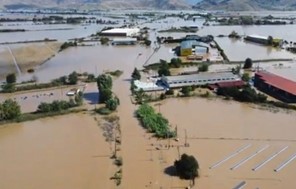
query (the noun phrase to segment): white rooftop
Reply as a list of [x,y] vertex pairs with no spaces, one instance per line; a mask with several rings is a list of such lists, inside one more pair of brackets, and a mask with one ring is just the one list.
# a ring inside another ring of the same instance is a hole
[[113,28],[113,29],[102,31],[102,33],[137,33],[141,30],[138,28]]
[[153,91],[160,90],[164,90],[164,88],[163,87],[159,87],[155,82],[144,82],[137,80],[135,80],[134,83],[137,88],[137,90],[142,89],[145,91]]
[[268,39],[268,37],[267,36],[253,35],[248,35],[248,37],[262,39]]

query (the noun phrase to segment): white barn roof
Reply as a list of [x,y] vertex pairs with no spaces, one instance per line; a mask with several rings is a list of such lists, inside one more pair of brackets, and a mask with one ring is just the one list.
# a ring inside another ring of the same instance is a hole
[[137,34],[141,31],[140,30],[139,28],[112,28],[114,29],[107,30],[100,32],[103,34],[120,34],[125,33],[127,37],[128,36],[132,36]]

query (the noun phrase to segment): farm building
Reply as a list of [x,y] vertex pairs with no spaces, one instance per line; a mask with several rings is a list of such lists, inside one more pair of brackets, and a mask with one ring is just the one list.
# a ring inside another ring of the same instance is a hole
[[112,40],[111,44],[114,45],[135,45],[137,43],[137,39],[135,38],[116,38]]
[[249,35],[244,38],[247,42],[248,41],[260,44],[267,45],[282,46],[283,44],[283,40],[278,38],[273,38],[269,36],[270,37],[265,36],[253,35]]
[[266,45],[270,44],[269,43],[269,38],[265,36],[253,35],[249,35],[244,38],[247,42],[248,41],[261,44]]
[[256,73],[255,72],[254,85],[258,90],[259,90],[277,99],[287,103],[296,103],[296,82],[293,81],[274,74],[264,71],[260,71]]
[[114,29],[106,30],[103,31],[99,34],[102,36],[119,36],[128,37],[137,36],[139,34],[140,30],[139,28],[112,28]]
[[221,73],[201,73],[189,75],[168,76],[163,76],[161,79],[162,84],[166,87],[169,88],[178,88],[186,86],[194,86],[192,85],[198,86],[210,84],[215,84],[221,82],[240,81],[241,79],[236,75],[235,75],[231,72],[225,72]]
[[187,41],[182,41],[180,45],[180,55],[183,56],[188,56],[194,54],[203,55],[209,52],[209,48],[207,44],[200,42],[195,41],[197,40],[185,40]]
[[211,90],[215,90],[219,88],[227,88],[234,87],[241,88],[246,85],[244,81],[240,80],[235,80],[237,81],[226,81],[220,82],[213,84],[211,84],[207,87]]

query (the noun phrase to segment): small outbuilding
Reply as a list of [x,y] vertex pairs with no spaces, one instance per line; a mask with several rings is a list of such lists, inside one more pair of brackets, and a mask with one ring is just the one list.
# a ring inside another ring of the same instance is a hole
[[137,43],[137,39],[135,38],[114,38],[111,43],[113,45],[135,45]]
[[140,31],[140,29],[138,28],[112,28],[114,29],[105,30],[100,33],[101,36],[118,36],[127,37],[131,37],[139,35]]

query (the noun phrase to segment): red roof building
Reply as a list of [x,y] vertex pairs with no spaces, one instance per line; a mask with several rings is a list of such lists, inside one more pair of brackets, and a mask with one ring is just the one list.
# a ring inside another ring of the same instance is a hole
[[256,73],[255,74],[254,86],[263,92],[268,94],[284,102],[291,103],[296,103],[296,82],[271,73],[269,72],[264,71],[260,71]]
[[212,84],[208,86],[210,90],[214,90],[218,88],[224,88],[235,87],[239,87],[239,88],[244,86],[245,84],[245,82],[241,80],[236,80],[238,81],[231,81],[219,82],[215,84]]

